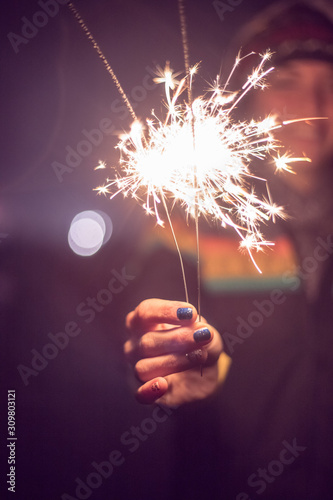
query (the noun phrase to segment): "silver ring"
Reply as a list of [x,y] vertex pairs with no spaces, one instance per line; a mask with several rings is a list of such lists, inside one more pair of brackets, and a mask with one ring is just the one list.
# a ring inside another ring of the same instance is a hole
[[203,356],[203,351],[200,349],[196,349],[198,350],[191,351],[191,352],[186,354],[186,358],[193,364],[199,365],[202,364]]

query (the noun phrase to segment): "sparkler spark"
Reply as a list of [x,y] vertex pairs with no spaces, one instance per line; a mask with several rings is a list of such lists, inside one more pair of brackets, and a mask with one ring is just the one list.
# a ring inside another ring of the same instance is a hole
[[[235,122],[231,113],[241,100],[252,88],[265,88],[265,77],[274,68],[264,69],[265,64],[272,54],[268,51],[262,55],[260,63],[248,78],[239,92],[231,93],[227,90],[232,74],[244,58],[238,55],[233,68],[225,84],[221,86],[217,78],[210,98],[203,97],[193,100],[192,91],[193,78],[198,68],[198,64],[191,68],[184,5],[184,0],[178,0],[180,23],[186,76],[179,82],[176,77],[181,73],[173,73],[168,62],[163,72],[159,67],[156,81],[165,85],[168,112],[164,122],[154,115],[143,126],[138,120],[129,100],[112,68],[73,3],[69,1],[68,6],[82,29],[103,62],[119,93],[134,120],[130,132],[122,137],[118,145],[121,156],[120,163],[122,175],[95,189],[105,194],[115,191],[110,198],[121,192],[125,196],[129,195],[138,200],[145,194],[144,210],[155,215],[158,223],[164,225],[158,210],[159,203],[163,205],[179,257],[184,284],[186,302],[188,302],[188,293],[182,256],[173,227],[167,203],[168,198],[183,206],[187,214],[193,217],[195,221],[197,256],[198,317],[201,321],[200,302],[200,260],[198,219],[200,215],[220,221],[223,227],[232,226],[240,238],[240,248],[247,251],[256,268],[260,271],[253,256],[254,249],[258,251],[275,244],[265,240],[259,226],[278,217],[284,217],[283,210],[271,201],[269,190],[266,185],[268,198],[257,196],[253,180],[266,183],[265,179],[256,178],[250,170],[251,160],[255,158],[263,159],[269,155],[275,159],[276,169],[292,172],[289,162],[312,161],[307,158],[290,158],[286,155],[279,156],[277,150],[279,145],[270,132],[300,119],[278,123],[272,115],[261,121]],[[179,97],[186,88],[188,103],[179,103]],[[96,169],[105,168],[105,163],[101,161]],[[312,117],[301,121],[312,121]]]
[[[271,69],[265,70],[264,63],[270,57],[268,52],[261,57],[261,62],[248,78],[240,92],[231,94],[217,80],[209,97],[201,97],[194,100],[191,107],[188,103],[179,103],[179,95],[192,76],[192,72],[177,83],[168,63],[163,76],[159,70],[159,81],[165,84],[168,104],[168,112],[164,123],[154,115],[144,126],[137,121],[132,124],[131,131],[122,137],[117,147],[120,151],[122,174],[96,189],[102,193],[112,193],[111,199],[121,192],[125,196],[129,195],[138,200],[144,199],[143,206],[146,212],[155,215],[158,224],[163,225],[159,207],[161,203],[165,208],[167,199],[180,204],[189,216],[202,216],[220,221],[222,227],[231,226],[239,234],[242,249],[246,249],[255,265],[252,250],[259,251],[274,244],[265,240],[260,228],[261,224],[283,216],[283,210],[269,200],[256,194],[253,181],[266,184],[266,179],[260,179],[251,174],[251,162],[254,158],[263,159],[270,155],[275,161],[277,170],[291,171],[288,163],[301,160],[277,155],[279,145],[270,132],[282,126],[271,116],[261,121],[237,122],[232,119],[232,112],[237,104],[250,89],[263,85],[263,79]],[[240,64],[237,58],[235,65]]]
[[[280,156],[277,152],[278,144],[271,135],[272,131],[300,119],[279,123],[271,115],[262,121],[234,122],[232,112],[241,100],[252,88],[265,88],[265,77],[273,68],[265,69],[265,65],[272,55],[269,51],[261,55],[260,63],[249,76],[239,92],[230,93],[227,88],[231,77],[242,60],[253,53],[242,57],[238,54],[233,69],[223,87],[217,79],[209,98],[203,97],[192,100],[192,82],[199,65],[190,67],[186,25],[183,0],[178,0],[186,75],[181,81],[176,80],[180,73],[173,73],[168,62],[163,72],[159,67],[156,81],[165,85],[168,112],[164,123],[154,115],[147,121],[145,127],[140,123],[115,73],[73,3],[69,2],[68,6],[104,64],[134,120],[130,132],[122,137],[118,145],[121,154],[120,165],[124,174],[95,189],[104,194],[112,192],[117,187],[111,198],[121,192],[138,200],[145,194],[144,210],[148,213],[155,214],[158,224],[164,225],[157,206],[162,202],[173,234],[183,270],[182,260],[173,229],[167,205],[168,198],[183,206],[187,214],[194,217],[196,225],[198,261],[198,284],[200,279],[199,266],[198,219],[200,215],[219,220],[223,227],[232,226],[240,237],[240,248],[247,250],[254,264],[258,268],[253,257],[253,250],[259,251],[274,244],[265,240],[259,225],[283,216],[283,209],[255,193],[253,181],[267,182],[255,177],[250,170],[251,161],[255,158],[263,159],[276,153],[275,162],[277,171],[292,172],[290,163],[302,160],[311,161],[307,158],[290,158],[286,155]],[[188,95],[188,103],[179,103],[179,97],[186,88]],[[105,168],[105,164],[101,161],[97,168]],[[314,118],[308,118],[301,121],[309,121]]]

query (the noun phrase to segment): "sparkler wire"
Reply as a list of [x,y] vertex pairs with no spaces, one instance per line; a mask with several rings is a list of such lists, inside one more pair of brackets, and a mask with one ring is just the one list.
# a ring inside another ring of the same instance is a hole
[[[118,79],[107,59],[89,29],[73,2],[69,2],[68,6],[80,26],[92,44],[97,53],[104,64],[107,71],[112,78],[120,95],[134,120],[137,121],[138,119],[129,100]],[[179,258],[184,285],[185,297],[186,302],[189,302],[188,292],[183,261],[169,212],[167,207],[163,193],[161,196],[168,221],[177,251]],[[188,87],[189,91],[189,98],[192,100],[190,87]],[[188,60],[188,55],[186,61],[186,67],[189,67]]]
[[176,236],[174,230],[170,215],[167,207],[164,195],[161,192],[161,197],[167,217],[172,234],[174,241],[178,254],[179,257],[182,274],[184,286],[185,294],[185,298],[186,302],[189,302],[189,299],[187,286],[185,273],[183,261],[181,253]]
[[[182,40],[184,60],[186,74],[189,81],[187,82],[188,104],[191,110],[191,124],[193,140],[193,151],[195,151],[195,128],[193,108],[193,103],[191,79],[191,74],[189,50],[186,21],[185,13],[184,0],[178,0],[179,12]],[[197,306],[199,321],[201,321],[201,290],[200,267],[199,229],[198,200],[197,170],[196,164],[193,165],[194,173],[193,185],[195,194],[195,201],[194,214],[196,238],[197,260]]]
[[[167,62],[164,73],[159,69],[157,81],[165,84],[169,107],[166,119],[164,123],[154,115],[155,120],[146,120],[147,134],[143,129],[119,81],[93,36],[72,2],[68,4],[69,8],[101,59],[114,82],[120,95],[134,119],[130,134],[126,134],[117,146],[121,152],[121,164],[124,175],[108,181],[105,185],[95,189],[101,193],[110,193],[109,189],[115,185],[119,188],[112,198],[120,192],[125,196],[130,193],[136,200],[140,199],[139,190],[145,186],[147,200],[144,206],[147,213],[155,214],[158,224],[164,225],[159,216],[157,206],[161,198],[180,260],[187,303],[188,294],[182,257],[166,202],[166,196],[172,197],[185,207],[186,213],[194,216],[196,231],[198,302],[198,315],[201,320],[199,229],[199,214],[219,220],[223,227],[232,227],[241,239],[240,248],[247,251],[255,267],[260,271],[252,254],[253,249],[258,251],[275,244],[265,240],[258,226],[260,222],[274,221],[275,216],[285,217],[282,209],[269,200],[256,196],[254,188],[248,185],[247,179],[251,178],[264,181],[251,173],[247,166],[251,158],[263,159],[268,153],[274,158],[277,171],[293,172],[288,163],[311,160],[305,157],[293,158],[287,154],[279,155],[279,143],[272,137],[271,132],[289,124],[301,121],[306,122],[324,117],[315,117],[281,121],[272,115],[261,121],[234,122],[231,113],[243,97],[253,88],[265,88],[263,80],[273,68],[265,69],[264,65],[271,55],[269,51],[262,55],[260,64],[248,78],[239,92],[230,93],[226,88],[227,83],[221,88],[218,77],[212,89],[213,93],[208,100],[202,97],[192,101],[192,78],[197,66],[190,68],[184,0],[178,2],[186,75],[179,83]],[[180,106],[176,101],[187,84],[188,102]],[[238,56],[231,74],[239,64],[247,56]],[[175,88],[172,99],[169,92]],[[149,206],[153,198],[154,208]],[[271,152],[275,152],[275,159]]]
[[89,40],[90,40],[94,48],[98,54],[105,66],[107,71],[111,76],[116,87],[120,95],[134,120],[137,120],[137,117],[130,102],[117,77],[112,68],[92,34],[88,28],[81,15],[80,15],[73,2],[70,2],[67,4],[72,13]]
[[[184,60],[185,68],[186,75],[190,75],[190,64],[189,49],[187,31],[185,13],[184,0],[178,0],[179,12],[181,32],[183,49]],[[190,83],[188,82],[187,90],[188,92],[189,107],[192,107],[192,89]]]

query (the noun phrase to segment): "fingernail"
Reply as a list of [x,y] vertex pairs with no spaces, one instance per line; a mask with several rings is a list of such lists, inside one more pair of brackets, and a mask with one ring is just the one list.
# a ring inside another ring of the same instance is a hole
[[177,315],[178,319],[183,320],[187,320],[192,319],[193,313],[192,309],[190,308],[178,308],[177,311]]
[[211,338],[211,334],[208,328],[204,328],[194,332],[193,337],[196,343],[197,342],[202,342],[210,339]]
[[151,390],[154,392],[160,391],[160,386],[158,382],[154,382],[151,386]]

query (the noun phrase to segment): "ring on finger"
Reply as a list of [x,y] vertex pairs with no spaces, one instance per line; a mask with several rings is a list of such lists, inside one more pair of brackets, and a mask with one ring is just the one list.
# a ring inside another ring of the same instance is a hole
[[198,364],[202,364],[203,358],[203,353],[202,349],[198,349],[185,354],[186,357],[189,361],[190,363],[198,365]]

